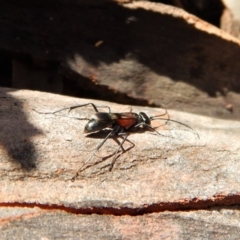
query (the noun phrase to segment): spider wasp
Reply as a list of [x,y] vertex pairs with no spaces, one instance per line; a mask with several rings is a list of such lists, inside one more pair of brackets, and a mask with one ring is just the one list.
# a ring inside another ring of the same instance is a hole
[[[46,114],[54,114],[64,110],[69,109],[69,112],[74,109],[90,105],[92,106],[95,112],[90,118],[91,119],[85,118],[76,118],[82,120],[88,120],[88,122],[85,126],[84,133],[91,134],[89,133],[99,132],[108,128],[110,131],[103,140],[96,148],[89,158],[85,162],[79,170],[77,171],[76,176],[77,176],[79,172],[84,170],[83,168],[86,164],[88,162],[92,159],[95,154],[104,144],[110,137],[115,137],[119,136],[122,137],[122,141],[117,143],[119,143],[119,147],[114,153],[114,157],[110,166],[109,170],[113,169],[113,166],[117,157],[117,154],[122,147],[123,150],[123,145],[125,141],[128,141],[127,138],[131,132],[136,132],[140,130],[148,130],[156,132],[160,137],[161,135],[155,128],[151,126],[151,121],[159,119],[166,120],[166,124],[170,121],[180,124],[190,129],[195,132],[198,137],[200,136],[189,126],[181,122],[174,120],[170,119],[166,109],[165,113],[160,115],[154,116],[147,116],[147,114],[143,112],[136,113],[132,112],[112,113],[109,106],[97,106],[93,103],[87,103],[85,104],[77,105],[69,107],[63,108],[59,110],[53,112],[45,113]],[[98,110],[98,108],[107,108],[109,112],[103,112]],[[163,116],[167,114],[169,118],[163,118]]]

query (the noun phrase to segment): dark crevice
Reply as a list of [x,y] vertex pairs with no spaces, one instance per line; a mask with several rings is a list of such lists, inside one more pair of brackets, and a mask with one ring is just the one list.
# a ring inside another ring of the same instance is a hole
[[94,206],[77,209],[73,207],[69,207],[52,204],[51,205],[34,203],[20,203],[16,202],[12,203],[0,203],[0,207],[23,207],[32,208],[37,207],[41,209],[48,210],[59,210],[74,214],[90,214],[113,215],[120,216],[127,215],[134,216],[154,213],[158,213],[166,211],[173,211],[171,212],[180,211],[184,211],[207,210],[216,207],[225,208],[231,206],[240,204],[240,195],[221,196],[223,195],[215,195],[213,198],[205,200],[200,199],[196,198],[191,200],[185,199],[182,201],[177,202],[157,203],[149,205],[145,204],[143,208],[118,207],[114,208],[115,207],[94,207]]
[[12,83],[12,57],[7,53],[3,51],[1,51],[0,54],[0,86],[5,87],[11,87]]

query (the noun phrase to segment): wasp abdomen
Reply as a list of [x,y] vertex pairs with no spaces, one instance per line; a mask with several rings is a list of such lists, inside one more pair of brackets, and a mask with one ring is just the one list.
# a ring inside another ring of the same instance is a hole
[[99,131],[105,128],[109,127],[113,124],[115,120],[113,120],[113,119],[109,113],[99,112],[98,112],[91,116],[91,117],[89,121],[86,125],[84,131],[85,133],[89,133]]
[[124,129],[128,129],[135,125],[137,120],[134,118],[127,118],[123,119],[125,118],[121,118],[116,120],[117,124],[124,128]]

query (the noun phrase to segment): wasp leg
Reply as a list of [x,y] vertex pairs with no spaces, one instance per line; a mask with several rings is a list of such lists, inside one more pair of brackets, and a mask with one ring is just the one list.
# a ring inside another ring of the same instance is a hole
[[40,114],[54,114],[64,110],[69,109],[69,107],[65,107],[67,108],[63,108],[59,110],[57,110],[53,112],[42,112],[35,109],[32,110]]
[[32,109],[36,112],[42,114],[55,114],[64,110],[65,110],[69,109],[68,113],[72,110],[76,108],[83,107],[88,105],[92,105],[93,109],[94,107],[95,112],[99,112],[98,109],[99,108],[108,108],[109,114],[111,111],[111,110],[109,106],[96,106],[95,104],[91,103],[86,103],[88,104],[77,105],[69,107],[62,108],[58,110],[51,112],[41,112],[35,109]]
[[82,171],[84,166],[92,159],[97,151],[99,151],[99,150],[111,135],[112,135],[113,131],[113,129],[105,138],[97,147],[93,152],[91,155],[84,163],[77,172],[76,176],[79,174],[77,173]]
[[129,133],[123,133],[127,135],[125,136],[117,149],[114,154],[114,157],[110,165],[109,170],[110,171],[111,171],[116,161],[117,157],[117,153],[119,152],[120,148],[124,151],[125,151],[123,147],[124,142],[126,141],[128,136],[129,136]]
[[[149,119],[152,121],[155,120],[164,120],[166,121],[165,124],[162,125],[165,125],[169,123],[167,122],[174,122],[184,126],[187,128],[188,128],[199,138],[200,138],[199,134],[192,128],[188,125],[176,120],[170,119],[169,113],[168,113],[167,109],[165,109],[165,113],[160,115],[150,117]],[[166,115],[164,114],[167,114],[167,118],[163,118],[162,116]],[[159,127],[162,126],[161,124]]]
[[97,147],[91,155],[77,171],[74,177],[72,178],[74,179],[78,176],[79,172],[83,171],[84,170],[84,166],[92,159],[97,151],[102,147],[109,137],[117,135],[118,133],[121,129],[121,127],[117,125],[112,129],[112,130],[104,139]]
[[165,119],[170,119],[169,113],[168,113],[167,109],[164,108],[165,112],[159,115],[149,117],[149,118],[151,121],[154,120],[158,119],[162,119],[162,116],[167,115],[167,118]]
[[151,131],[155,132],[160,136],[165,136],[161,134],[156,130],[156,129],[147,124],[143,122],[140,122],[140,123],[136,125],[129,130],[134,131],[139,130],[137,129],[141,126],[144,128],[146,128],[150,130]]
[[91,103],[86,103],[88,104],[77,105],[69,107],[69,112],[74,109],[77,108],[89,105],[92,105],[93,109],[94,107],[95,112],[99,112],[98,108],[108,108],[110,114],[110,111],[111,113],[110,107],[106,106],[96,106],[95,104]]

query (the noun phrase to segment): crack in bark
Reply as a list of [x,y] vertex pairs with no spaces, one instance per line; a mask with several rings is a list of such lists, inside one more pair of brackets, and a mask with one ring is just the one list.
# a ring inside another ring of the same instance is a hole
[[201,210],[208,209],[214,207],[223,207],[238,204],[240,203],[240,195],[229,195],[227,196],[219,194],[212,197],[208,199],[194,198],[190,200],[186,199],[179,200],[178,202],[164,202],[149,204],[145,204],[138,208],[122,207],[87,207],[78,209],[73,207],[69,207],[62,205],[52,204],[26,203],[12,202],[14,203],[0,203],[0,207],[10,207],[15,208],[13,207],[32,208],[37,207],[41,209],[48,210],[59,210],[74,214],[89,214],[112,215],[120,216],[127,215],[134,216],[138,215],[142,215],[167,211],[188,211]]

